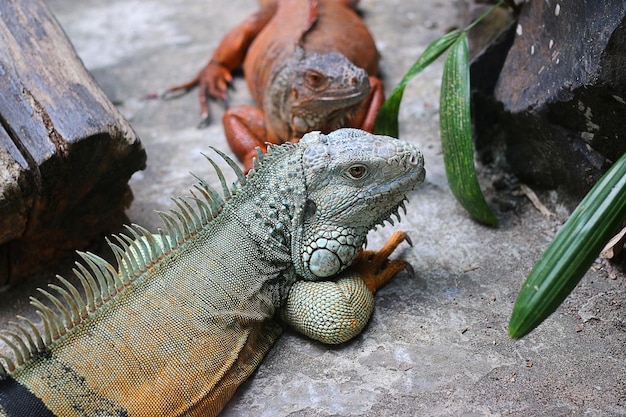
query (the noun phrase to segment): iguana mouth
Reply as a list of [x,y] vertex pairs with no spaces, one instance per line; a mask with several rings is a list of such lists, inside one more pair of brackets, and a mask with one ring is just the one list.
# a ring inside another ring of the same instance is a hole
[[[295,102],[291,108],[296,109],[305,108],[311,105],[311,103],[322,103],[326,107],[330,103],[335,103],[338,105],[332,107],[343,108],[348,107],[361,101],[367,96],[368,91],[365,92],[360,90],[356,90],[352,92],[347,92],[344,90],[329,90],[322,96],[309,96]],[[309,107],[307,110],[311,110]]]
[[329,95],[314,97],[307,97],[297,102],[292,106],[291,113],[291,127],[296,136],[301,136],[305,133],[312,130],[320,130],[327,131],[336,129],[348,123],[356,114],[361,103],[367,94],[360,91],[355,91],[351,93],[345,93],[345,91],[334,90],[335,95]]
[[[377,219],[373,222],[373,226],[384,226],[384,222],[387,221],[393,225],[393,221],[392,216],[396,216],[399,221],[399,209],[402,208],[406,212],[405,204],[408,200],[406,197],[405,198],[392,207],[386,211]],[[354,204],[346,204],[341,207],[334,212],[337,217],[350,208],[354,206]],[[376,205],[374,201],[372,205]]]

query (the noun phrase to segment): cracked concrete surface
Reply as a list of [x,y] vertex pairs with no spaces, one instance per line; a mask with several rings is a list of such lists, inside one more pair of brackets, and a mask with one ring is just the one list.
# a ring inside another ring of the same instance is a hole
[[[423,71],[406,89],[401,110],[401,137],[420,146],[426,157],[427,182],[410,196],[407,215],[399,225],[378,230],[368,237],[371,249],[380,246],[396,227],[409,232],[415,245],[397,252],[411,262],[416,277],[400,274],[376,295],[377,305],[373,318],[362,334],[347,344],[331,348],[286,330],[255,374],[240,388],[222,416],[415,416],[495,416],[508,415],[593,416],[626,415],[626,372],[625,275],[604,261],[597,261],[578,287],[553,316],[522,341],[511,341],[505,330],[517,292],[528,272],[569,213],[562,196],[550,191],[539,195],[554,216],[546,220],[530,203],[507,188],[495,191],[493,183],[506,174],[481,167],[481,183],[502,224],[496,229],[482,226],[469,219],[447,188],[438,133],[438,97],[442,60]],[[148,169],[135,175],[131,183],[136,200],[128,211],[130,220],[155,231],[161,222],[152,210],[171,208],[170,196],[184,194],[194,182],[188,171],[217,181],[200,152],[209,152],[209,144],[228,151],[221,125],[222,106],[212,102],[213,122],[206,130],[195,129],[200,118],[195,92],[175,100],[143,100],[144,95],[191,78],[206,62],[223,34],[255,9],[255,1],[161,0],[51,0],[47,1],[88,67],[109,97],[117,104],[144,142],[148,155]],[[382,53],[382,70],[388,93],[428,44],[458,22],[457,0],[422,2],[363,0],[360,7]],[[54,278],[51,272],[2,294],[0,319],[4,325],[16,313],[28,312],[27,295]],[[244,79],[238,77],[231,103],[251,103]]]

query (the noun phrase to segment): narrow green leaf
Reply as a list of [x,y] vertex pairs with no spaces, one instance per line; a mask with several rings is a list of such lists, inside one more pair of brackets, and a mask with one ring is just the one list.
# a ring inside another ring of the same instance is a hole
[[399,109],[405,87],[408,82],[436,59],[457,40],[461,33],[459,30],[454,30],[438,38],[430,44],[405,75],[400,82],[394,89],[390,96],[379,110],[376,117],[375,128],[375,133],[399,138],[398,117]]
[[440,125],[443,157],[448,181],[452,192],[464,208],[477,220],[489,225],[496,226],[498,221],[486,202],[479,185],[475,168],[470,107],[469,55],[467,37],[464,32],[455,42],[450,49],[444,65],[440,101]]
[[521,338],[535,328],[554,311],[572,291],[592,264],[604,246],[615,233],[626,218],[626,153],[604,175],[581,202],[547,248],[533,268],[522,287],[515,304],[509,324],[509,335],[514,338]]

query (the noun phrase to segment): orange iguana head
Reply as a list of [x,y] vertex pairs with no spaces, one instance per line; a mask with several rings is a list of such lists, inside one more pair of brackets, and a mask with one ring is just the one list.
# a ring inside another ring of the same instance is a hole
[[282,90],[282,100],[273,100],[274,111],[278,111],[280,119],[288,124],[292,137],[299,138],[309,131],[321,131],[326,133],[341,127],[347,127],[358,111],[359,107],[371,90],[367,72],[353,64],[342,54],[334,52],[326,54],[306,53],[299,47],[285,68],[281,70],[272,87],[276,90]]

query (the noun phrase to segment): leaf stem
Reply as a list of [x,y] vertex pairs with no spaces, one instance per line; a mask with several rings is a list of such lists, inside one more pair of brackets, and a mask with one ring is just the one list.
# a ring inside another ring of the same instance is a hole
[[499,0],[499,2],[497,3],[484,13],[476,19],[469,24],[464,30],[463,28],[463,32],[467,32],[477,25],[479,23],[496,9],[504,4],[504,0]]

